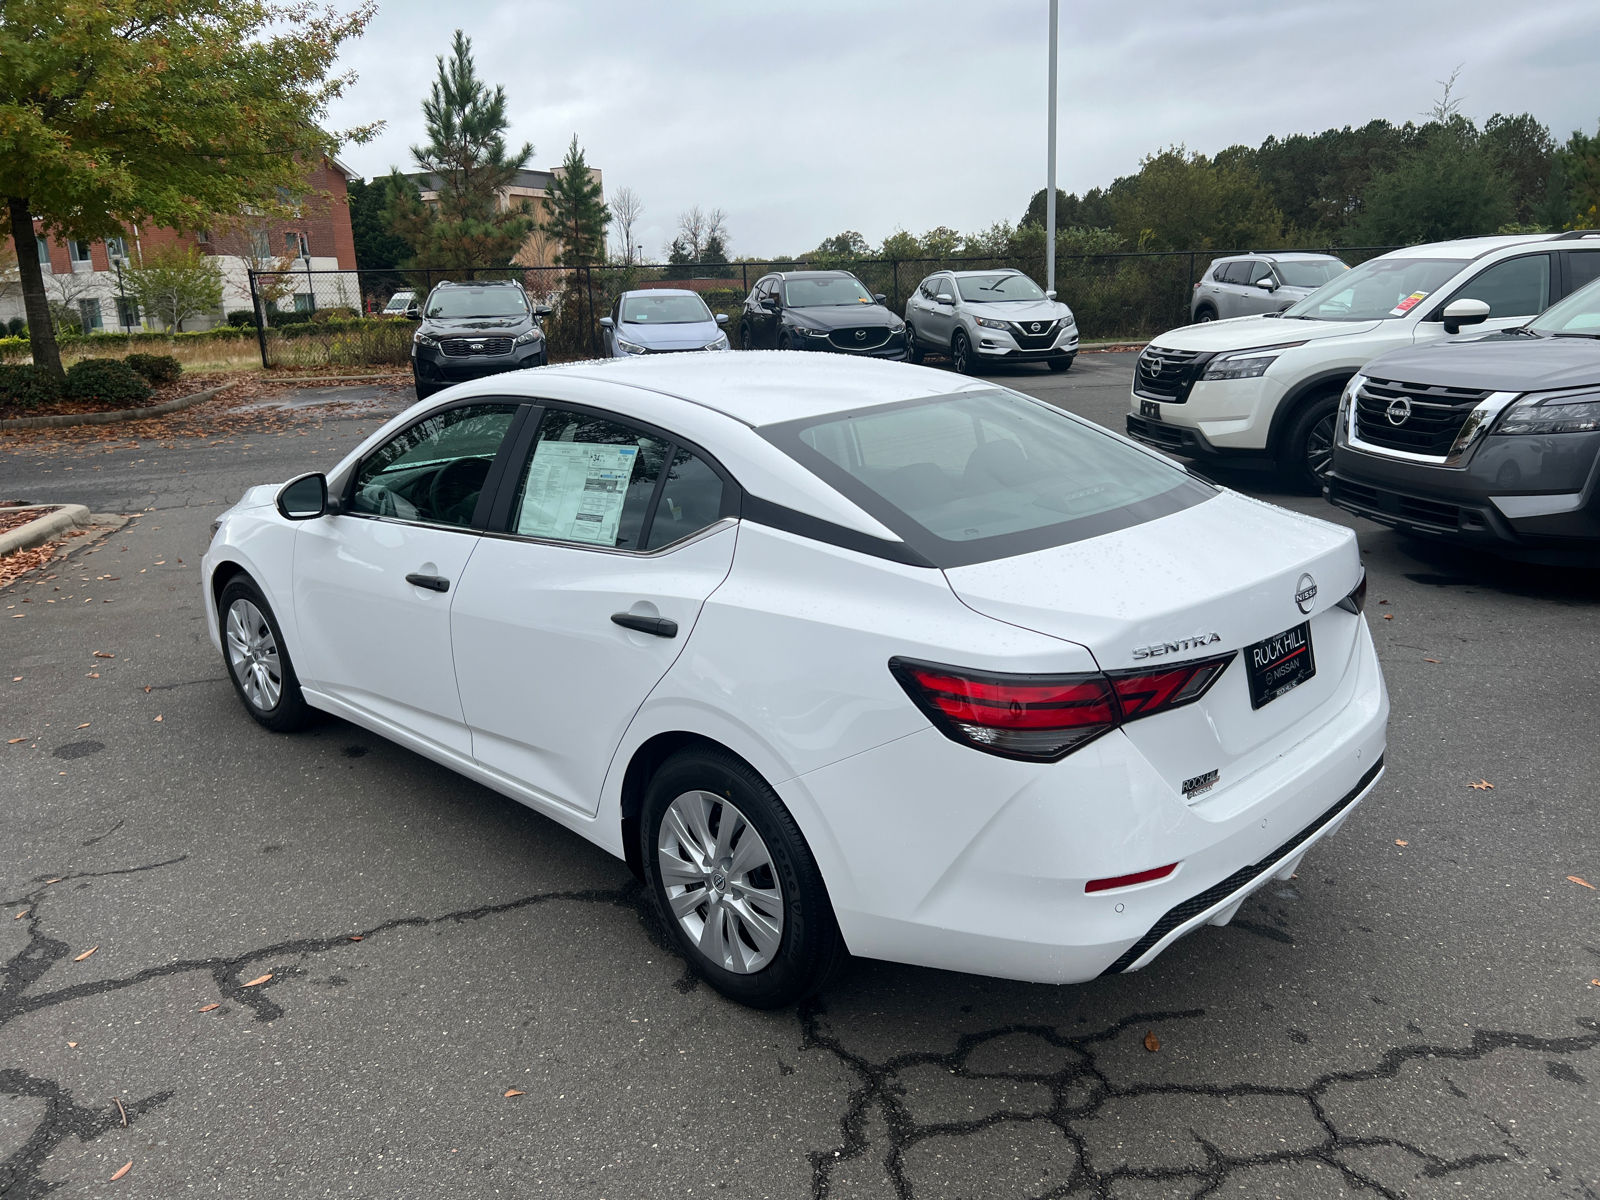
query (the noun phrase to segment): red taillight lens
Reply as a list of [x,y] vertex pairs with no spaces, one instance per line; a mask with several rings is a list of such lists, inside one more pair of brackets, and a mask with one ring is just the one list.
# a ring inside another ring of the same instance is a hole
[[915,704],[952,740],[1005,757],[1052,763],[1127,721],[1188,704],[1202,697],[1237,654],[1230,654],[1158,668],[1056,675],[1008,674],[977,671],[896,657],[890,660],[890,669]]
[[1236,651],[1225,655],[1156,668],[1139,668],[1109,673],[1109,678],[1120,702],[1123,720],[1131,720],[1192,703],[1202,697],[1236,656]]
[[974,671],[898,658],[890,659],[890,669],[911,698],[940,730],[956,741],[1003,756],[1034,761],[1055,761],[1118,726],[1118,706],[1109,680],[1101,673],[1058,675],[1016,675]]
[[1085,886],[1085,892],[1091,893],[1120,888],[1167,877],[1175,870],[1178,864],[1174,863],[1168,865],[1122,876],[1088,881]]

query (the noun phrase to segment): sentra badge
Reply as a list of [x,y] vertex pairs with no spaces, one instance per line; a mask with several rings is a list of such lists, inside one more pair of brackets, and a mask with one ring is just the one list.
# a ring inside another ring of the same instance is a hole
[[1167,655],[1183,651],[1201,648],[1221,641],[1220,633],[1212,632],[1175,641],[1156,644],[1135,648],[1132,653],[1135,660],[1163,657]]

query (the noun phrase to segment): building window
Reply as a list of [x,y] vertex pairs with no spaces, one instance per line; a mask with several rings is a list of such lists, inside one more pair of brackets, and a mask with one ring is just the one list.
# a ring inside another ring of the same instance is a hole
[[313,295],[306,293],[298,293],[294,295],[294,311],[297,313],[308,313],[314,311]]
[[198,244],[205,245],[209,244],[211,239],[209,230],[200,230],[196,232],[196,240]]
[[38,259],[43,271],[48,273],[52,271],[48,240],[42,236],[36,237]]
[[136,301],[125,297],[120,297],[116,300],[118,321],[119,326],[124,329],[136,329],[140,327],[139,307]]
[[72,268],[75,273],[91,272],[93,268],[91,257],[91,243],[86,240],[69,240],[67,244]]
[[309,258],[309,247],[306,235],[298,232],[291,231],[285,233],[285,252],[288,257],[296,257]]
[[125,238],[119,236],[106,239],[106,245],[108,260],[113,263],[126,262],[128,257]]
[[253,256],[258,260],[265,260],[271,257],[270,235],[266,229],[257,229],[250,232],[250,242]]
[[83,331],[87,333],[103,329],[103,324],[100,301],[96,298],[87,298],[77,301]]

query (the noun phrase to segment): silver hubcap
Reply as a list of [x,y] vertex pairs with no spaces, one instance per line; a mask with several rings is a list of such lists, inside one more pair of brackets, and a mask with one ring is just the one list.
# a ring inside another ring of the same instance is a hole
[[658,840],[657,865],[672,913],[697,949],[715,964],[733,973],[752,974],[766,967],[777,953],[783,932],[784,902],[771,856],[761,836],[733,804],[712,792],[690,791],[673,800],[663,818]]
[[282,676],[279,652],[269,624],[259,609],[247,599],[238,599],[230,606],[227,617],[226,639],[230,665],[250,703],[264,712],[276,707],[282,692]]

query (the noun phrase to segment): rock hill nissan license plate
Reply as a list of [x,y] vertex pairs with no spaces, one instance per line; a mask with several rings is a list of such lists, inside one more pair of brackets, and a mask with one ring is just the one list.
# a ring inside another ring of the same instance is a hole
[[1250,646],[1244,650],[1253,709],[1259,709],[1315,675],[1315,666],[1309,626],[1307,622]]

